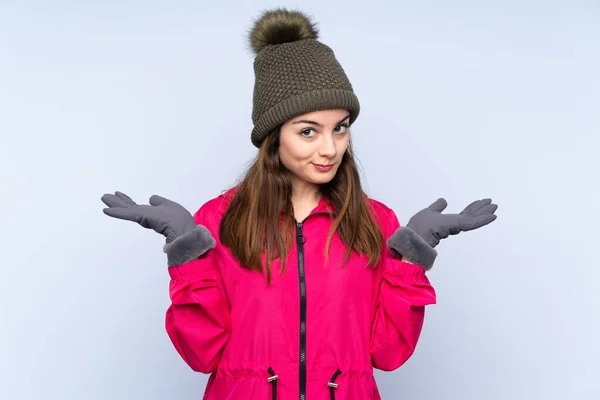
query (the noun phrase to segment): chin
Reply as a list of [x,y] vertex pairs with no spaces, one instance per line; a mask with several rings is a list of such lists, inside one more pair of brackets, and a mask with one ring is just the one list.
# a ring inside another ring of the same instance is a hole
[[335,176],[335,172],[331,171],[333,172],[326,174],[322,174],[319,176],[311,176],[310,178],[310,182],[321,185],[322,184],[326,184],[330,182]]

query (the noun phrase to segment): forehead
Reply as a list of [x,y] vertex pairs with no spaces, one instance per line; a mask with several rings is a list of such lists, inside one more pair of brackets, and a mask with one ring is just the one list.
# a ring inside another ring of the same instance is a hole
[[306,113],[293,118],[288,122],[292,122],[301,120],[324,121],[333,120],[338,121],[346,116],[349,116],[349,111],[342,109],[329,109],[325,110],[319,110]]

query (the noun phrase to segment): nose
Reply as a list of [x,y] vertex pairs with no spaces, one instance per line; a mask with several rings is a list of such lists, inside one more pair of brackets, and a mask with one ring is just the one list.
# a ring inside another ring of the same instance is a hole
[[319,155],[325,158],[330,158],[336,155],[336,149],[333,134],[325,134],[321,136],[321,142],[318,149]]

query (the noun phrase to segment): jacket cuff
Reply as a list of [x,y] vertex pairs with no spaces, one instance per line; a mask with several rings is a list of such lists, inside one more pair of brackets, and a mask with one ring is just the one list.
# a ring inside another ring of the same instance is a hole
[[178,237],[173,241],[164,245],[163,250],[167,255],[167,262],[169,267],[172,267],[182,265],[192,261],[203,255],[208,251],[216,246],[215,240],[208,229],[202,225],[197,225],[196,228],[188,233]]
[[397,253],[403,258],[410,260],[412,262],[422,266],[427,271],[431,269],[437,256],[437,251],[432,247],[415,232],[406,226],[402,226],[396,230],[394,234],[388,239],[387,244],[389,248]]

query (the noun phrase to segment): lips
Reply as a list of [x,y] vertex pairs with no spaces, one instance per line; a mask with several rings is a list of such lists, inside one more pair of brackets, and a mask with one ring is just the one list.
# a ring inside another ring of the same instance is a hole
[[325,165],[312,163],[318,171],[325,172],[329,171],[333,168],[334,164],[329,164]]

